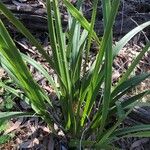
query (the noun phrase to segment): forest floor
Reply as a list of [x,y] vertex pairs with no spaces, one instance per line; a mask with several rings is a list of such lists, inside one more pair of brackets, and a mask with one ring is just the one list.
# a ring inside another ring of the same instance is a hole
[[[17,149],[26,150],[30,149],[37,150],[53,150],[53,148],[67,150],[65,134],[59,131],[58,132],[59,136],[55,137],[50,133],[49,129],[46,125],[41,119],[34,117],[31,118],[24,118],[14,119],[8,122],[6,122],[7,126],[4,132],[10,135],[10,140],[5,143],[0,145],[0,150],[19,150]],[[42,0],[3,0],[7,6],[30,30],[42,43],[46,51],[49,49],[47,31],[45,4]],[[114,43],[122,37],[132,29],[140,24],[150,20],[150,1],[130,0],[122,0],[120,10],[118,15],[116,21],[114,28]],[[136,36],[124,47],[115,60],[113,66],[113,85],[117,82],[122,72],[125,72],[133,60],[138,54],[145,45],[146,41],[150,40],[150,28],[148,28]],[[36,50],[34,46],[30,45],[28,41],[22,36],[21,36],[13,26],[9,24],[7,20],[1,16],[0,16],[8,26],[11,33],[19,49],[25,54],[29,55],[37,61],[43,64],[45,68],[51,70],[49,71],[53,76],[53,72],[43,60]],[[149,150],[150,144],[150,138],[129,138],[127,139],[121,139],[115,143],[120,146],[120,149],[125,150]],[[145,123],[150,124],[150,107],[142,107],[140,108],[135,108],[133,114],[127,118],[124,122],[123,126],[128,126],[139,123]],[[139,74],[143,72],[150,72],[150,53],[146,53],[142,60],[133,73],[133,75]],[[41,75],[35,71],[33,67],[29,66],[30,70],[38,82],[53,97],[55,97],[55,95]],[[26,104],[26,103],[20,100],[16,100],[7,102],[11,104],[10,109],[24,110],[28,111],[32,108]],[[99,5],[97,19],[95,26],[95,31],[101,36],[103,32],[102,21],[102,12],[100,3]],[[132,91],[132,93],[137,93],[146,89],[150,89],[150,79],[148,79],[141,83],[137,88]],[[91,2],[88,0],[88,3],[85,4],[83,9],[87,19],[89,20],[91,16]],[[0,111],[4,106],[4,94],[8,94],[2,89],[0,89]],[[62,17],[64,29],[65,29],[67,22],[67,16],[65,11],[62,6]],[[91,52],[92,60],[97,52],[97,47],[93,44]],[[0,67],[0,79],[4,78],[8,79],[3,69]],[[142,100],[149,104],[150,100],[150,96],[146,96]],[[57,111],[56,113],[59,113],[59,109]],[[58,128],[57,126],[54,128]]]

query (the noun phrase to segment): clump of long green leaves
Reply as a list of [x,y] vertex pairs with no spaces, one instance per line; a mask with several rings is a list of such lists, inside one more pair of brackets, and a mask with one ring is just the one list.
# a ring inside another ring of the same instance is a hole
[[[82,6],[83,0],[77,0],[77,6],[75,7],[67,0],[63,1],[68,11],[68,31],[63,32],[58,4],[58,0],[46,0],[47,10],[47,15],[48,25],[50,44],[52,48],[52,58],[47,54],[41,45],[19,20],[15,18],[11,12],[0,1],[0,12],[7,17],[10,22],[32,43],[43,56],[57,75],[58,79],[58,84],[54,80],[42,66],[34,60],[20,52],[15,45],[4,25],[2,21],[0,21],[0,54],[2,67],[7,71],[10,76],[23,92],[19,92],[11,87],[0,82],[0,86],[24,100],[31,105],[35,113],[21,112],[0,112],[0,118],[2,119],[23,116],[29,116],[36,115],[42,118],[51,128],[56,135],[56,133],[53,127],[54,123],[58,124],[65,133],[71,135],[70,146],[89,147],[94,147],[107,148],[115,140],[124,137],[141,137],[150,137],[150,125],[142,125],[126,128],[118,128],[122,122],[141,98],[146,95],[150,94],[150,90],[143,91],[136,95],[129,98],[125,101],[121,100],[123,95],[124,95],[141,82],[150,76],[150,73],[144,73],[130,78],[131,73],[144,55],[148,50],[150,46],[150,42],[148,42],[144,48],[134,60],[130,66],[115,86],[112,86],[112,64],[115,57],[119,52],[127,43],[132,37],[145,28],[150,25],[150,21],[142,24],[129,32],[119,41],[114,46],[112,42],[113,26],[118,10],[120,0],[102,0],[104,27],[104,33],[102,38],[99,38],[94,29],[95,20],[97,11],[98,0],[93,0],[93,11],[90,23],[86,20],[82,13]],[[63,119],[59,122],[48,110],[54,107],[51,102],[51,97],[48,97],[43,89],[36,83],[28,69],[26,63],[34,66],[37,70],[43,74],[55,91],[61,106]],[[96,58],[92,65],[87,69],[90,48],[93,41],[95,41],[99,48]],[[93,110],[97,103],[99,103],[96,110]],[[95,138],[90,138],[93,134]],[[115,118],[113,122],[111,118]],[[99,92],[100,88],[102,92]]]

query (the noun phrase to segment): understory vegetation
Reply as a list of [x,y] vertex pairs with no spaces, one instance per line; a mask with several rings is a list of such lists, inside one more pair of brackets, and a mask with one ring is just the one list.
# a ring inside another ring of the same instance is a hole
[[[0,87],[6,90],[6,96],[9,102],[5,104],[6,110],[0,113],[0,120],[3,122],[16,117],[28,117],[37,116],[44,120],[48,125],[53,134],[57,136],[57,133],[54,127],[54,122],[60,128],[69,140],[68,145],[71,147],[75,147],[78,149],[86,148],[109,149],[113,149],[115,141],[124,137],[150,137],[150,124],[140,124],[135,126],[122,128],[120,126],[124,120],[131,112],[135,106],[143,106],[141,99],[150,93],[150,89],[136,93],[134,96],[128,97],[125,101],[123,97],[143,81],[149,77],[150,73],[146,72],[133,76],[132,73],[142,58],[148,51],[150,47],[150,43],[148,40],[145,46],[138,55],[132,62],[128,69],[121,76],[119,80],[116,84],[112,84],[112,65],[115,58],[124,46],[138,33],[150,25],[150,21],[144,23],[133,29],[117,42],[113,45],[113,27],[120,3],[120,0],[101,0],[102,7],[104,32],[102,37],[99,37],[94,30],[95,21],[97,12],[98,0],[93,0],[92,4],[92,16],[90,21],[87,21],[82,12],[82,8],[83,0],[78,0],[75,8],[69,0],[63,0],[63,4],[64,4],[68,13],[68,27],[65,32],[62,27],[60,11],[59,9],[57,0],[46,0],[47,16],[49,35],[49,39],[52,55],[49,55],[42,46],[29,31],[6,7],[1,1],[0,4],[0,12],[29,40],[31,44],[35,46],[38,51],[53,70],[57,76],[57,79],[54,78],[42,65],[23,53],[17,48],[4,23],[0,19],[0,63],[12,80],[13,86],[1,80],[0,83]],[[54,99],[51,98],[46,92],[35,80],[28,68],[28,65],[32,65],[36,70],[42,74],[47,81],[57,97],[61,108],[61,114],[56,117],[51,111],[58,108],[53,104]],[[15,111],[11,111],[8,109],[13,107],[13,97],[17,97],[23,100],[32,107],[32,111],[28,112]],[[98,50],[95,61],[93,63],[89,63],[90,49],[93,42],[97,44]],[[11,93],[12,96],[7,96],[7,92]]]

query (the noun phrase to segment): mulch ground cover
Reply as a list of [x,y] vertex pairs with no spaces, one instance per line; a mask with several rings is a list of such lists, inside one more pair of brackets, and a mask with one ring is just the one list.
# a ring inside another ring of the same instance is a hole
[[[1,145],[0,148],[2,150],[16,150],[20,149],[24,150],[28,149],[47,150],[60,149],[67,150],[67,138],[65,134],[55,124],[55,128],[57,131],[59,137],[55,137],[51,132],[45,123],[40,119],[33,116],[32,118],[25,118],[13,119],[8,122],[8,126],[4,133],[12,133],[12,138],[6,143]],[[22,21],[39,40],[43,45],[45,50],[51,55],[51,49],[48,42],[46,18],[45,4],[43,0],[3,0],[11,11]],[[114,31],[114,42],[119,39],[129,31],[138,25],[147,21],[150,20],[150,1],[130,0],[122,0],[120,10],[115,24]],[[145,45],[145,41],[150,39],[150,28],[140,33],[132,39],[132,41],[125,46],[119,54],[114,61],[113,66],[113,85],[119,80],[121,73],[126,71],[132,61],[138,54]],[[16,29],[10,24],[1,16],[0,17],[4,20],[8,27],[19,49],[24,53],[30,56],[43,65],[43,66],[55,79],[56,77],[53,71],[43,59],[34,46],[30,45],[28,41],[18,33]],[[149,150],[150,144],[150,138],[125,138],[120,140],[114,143],[124,150]],[[150,123],[150,107],[142,107],[140,108],[136,108],[133,112],[124,122],[121,126],[131,126],[135,124],[142,123]],[[61,111],[59,107],[59,103],[56,99],[55,93],[47,83],[47,82],[40,73],[38,73],[32,66],[28,66],[33,75],[35,79],[45,90],[54,100],[54,105],[59,109],[53,110],[56,115],[61,115]],[[146,54],[140,62],[133,74],[134,76],[143,72],[150,72],[150,53],[146,53]],[[21,110],[30,111],[31,107],[27,105],[24,101],[18,99],[14,99],[14,105],[12,109],[17,110]],[[101,36],[103,31],[102,26],[101,5],[99,4],[97,19],[95,26],[95,30]],[[146,89],[150,89],[150,79],[148,79],[141,83],[137,88],[132,91],[134,94]],[[91,1],[87,0],[83,9],[86,16],[89,20],[91,16]],[[65,10],[64,6],[60,6],[62,11],[62,16],[64,31],[67,23],[67,14]],[[91,62],[95,59],[95,56],[97,52],[97,48],[95,44],[93,44],[90,54]],[[0,79],[8,80],[7,74],[0,67]],[[3,99],[6,92],[2,89],[0,89],[1,96],[0,100],[0,104],[2,104],[4,100]],[[150,96],[149,95],[141,100],[147,102],[150,100]],[[75,6],[75,0],[71,2],[73,2]],[[130,92],[127,96],[131,96]]]

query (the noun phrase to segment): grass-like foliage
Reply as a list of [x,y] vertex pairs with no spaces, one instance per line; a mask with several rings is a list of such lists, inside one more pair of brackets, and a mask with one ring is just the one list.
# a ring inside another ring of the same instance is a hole
[[0,146],[1,144],[5,144],[5,143],[10,141],[14,136],[13,133],[5,133],[5,132],[8,127],[8,122],[3,120],[0,120]]
[[[52,48],[52,58],[47,54],[41,45],[19,20],[15,18],[11,12],[0,1],[0,11],[37,49],[55,72],[58,79],[57,83],[39,63],[27,56],[23,54],[18,50],[3,23],[0,19],[0,51],[1,65],[23,92],[19,92],[11,87],[1,82],[0,86],[11,92],[18,97],[24,98],[27,103],[30,104],[35,112],[31,113],[25,112],[0,112],[0,118],[3,119],[21,116],[25,116],[36,115],[42,118],[50,127],[54,134],[57,134],[53,127],[54,123],[58,125],[70,139],[70,146],[85,147],[109,148],[114,140],[124,137],[141,137],[150,137],[150,125],[140,125],[128,128],[119,128],[120,125],[133,108],[143,96],[150,94],[150,90],[143,91],[125,101],[122,101],[122,96],[128,93],[133,88],[150,76],[150,73],[143,73],[139,75],[131,77],[131,73],[144,55],[149,50],[150,42],[148,42],[124,74],[122,74],[121,78],[115,86],[112,86],[112,64],[115,57],[119,52],[127,43],[132,37],[145,28],[150,25],[150,21],[142,24],[129,32],[119,41],[114,46],[112,41],[113,37],[113,26],[118,10],[120,0],[101,0],[102,3],[104,27],[104,33],[101,39],[94,30],[95,21],[97,10],[98,0],[93,0],[93,10],[91,20],[89,23],[82,14],[82,6],[83,0],[78,0],[76,8],[71,4],[69,0],[63,0],[68,12],[68,31],[64,32],[62,26],[58,4],[58,0],[46,0],[47,10],[47,15],[49,35],[50,44]],[[39,72],[41,72],[55,91],[61,107],[62,113],[62,118],[57,119],[54,115],[49,112],[50,109],[54,109],[52,103],[51,99],[41,87],[36,82],[28,69],[27,64],[33,65]],[[99,48],[96,58],[92,65],[88,69],[87,67],[89,62],[90,48],[93,41],[95,42]]]

